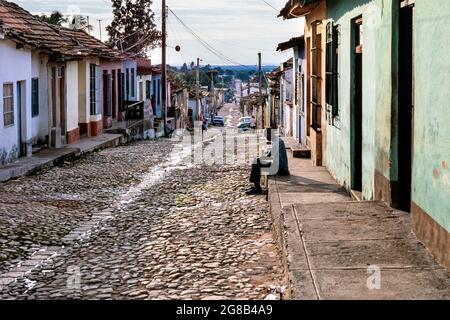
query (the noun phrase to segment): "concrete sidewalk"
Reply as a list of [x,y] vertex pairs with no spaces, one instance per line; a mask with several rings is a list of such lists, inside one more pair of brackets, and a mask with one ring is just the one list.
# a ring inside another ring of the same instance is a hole
[[379,202],[354,202],[345,190],[337,184],[325,168],[311,167],[310,160],[294,159],[291,155],[290,160],[291,177],[274,177],[269,180],[269,198],[276,236],[283,255],[285,269],[290,285],[291,298],[312,300],[321,299],[450,299],[450,278],[448,273],[436,263],[433,257],[411,232],[410,218],[408,214],[394,210]]
[[3,182],[52,167],[62,162],[93,151],[111,147],[115,147],[122,143],[123,139],[123,135],[117,134],[104,134],[100,136],[89,138],[82,138],[79,142],[57,149],[46,149],[42,150],[30,157],[21,158],[14,162],[1,167],[0,168],[0,182]]

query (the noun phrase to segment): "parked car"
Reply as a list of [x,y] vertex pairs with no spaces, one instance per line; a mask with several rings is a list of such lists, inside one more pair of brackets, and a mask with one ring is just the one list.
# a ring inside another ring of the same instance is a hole
[[250,126],[251,122],[251,119],[253,118],[249,117],[243,117],[239,119],[238,127],[245,124],[249,124]]
[[217,117],[214,117],[213,121],[213,125],[216,126],[220,126],[224,127],[225,125],[225,121],[224,117],[220,116],[215,116]]
[[238,127],[239,131],[248,131],[252,128],[250,128],[250,123],[244,122],[240,123],[239,122]]

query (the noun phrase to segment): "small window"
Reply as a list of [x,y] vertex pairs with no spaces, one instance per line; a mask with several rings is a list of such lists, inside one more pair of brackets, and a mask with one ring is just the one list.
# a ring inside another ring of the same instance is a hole
[[12,83],[8,83],[3,85],[3,111],[4,125],[5,127],[14,125],[14,106],[13,85]]
[[37,78],[33,78],[32,81],[32,117],[36,117],[39,116],[39,79]]

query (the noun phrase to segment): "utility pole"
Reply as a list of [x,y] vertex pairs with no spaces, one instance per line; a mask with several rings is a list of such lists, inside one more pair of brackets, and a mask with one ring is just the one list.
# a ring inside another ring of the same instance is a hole
[[216,103],[214,87],[214,72],[215,71],[211,70],[211,93],[213,105],[213,115],[216,116]]
[[259,69],[259,97],[260,107],[258,111],[262,112],[261,113],[261,128],[263,128],[262,117],[263,119],[263,104],[262,85],[263,81],[262,64],[262,59],[261,52],[258,53]]
[[166,14],[167,16],[166,0],[162,0],[162,95],[161,99],[162,103],[162,111],[164,123],[164,133],[165,137],[167,134],[166,130],[167,120],[167,74],[166,62],[167,58],[166,54],[167,48],[166,43],[167,39],[166,28]]
[[99,21],[99,29],[100,37],[100,41],[102,41],[102,23],[101,25],[102,20],[101,19],[97,20]]
[[88,27],[87,28],[89,36],[90,34],[90,27],[89,29],[90,23],[90,18],[91,17],[87,16],[87,23]]
[[222,76],[222,109],[224,106],[224,76]]
[[200,58],[197,58],[196,78],[196,105],[195,116],[195,120],[198,121],[199,119],[199,114],[200,108],[199,104],[200,94]]

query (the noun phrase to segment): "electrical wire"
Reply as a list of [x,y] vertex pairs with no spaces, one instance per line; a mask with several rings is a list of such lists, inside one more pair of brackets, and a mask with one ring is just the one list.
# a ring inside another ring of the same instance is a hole
[[204,40],[191,28],[180,18],[179,18],[173,10],[169,8],[170,13],[177,19],[188,32],[192,35],[209,51],[218,58],[223,61],[227,64],[236,66],[237,65],[242,67],[249,68],[249,66],[246,66],[240,63],[233,60],[222,53],[218,50],[213,47],[207,42]]
[[265,0],[261,0],[261,1],[271,8],[278,12],[280,11],[280,10],[276,8],[268,2]]

